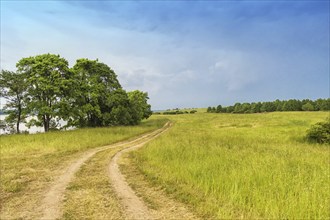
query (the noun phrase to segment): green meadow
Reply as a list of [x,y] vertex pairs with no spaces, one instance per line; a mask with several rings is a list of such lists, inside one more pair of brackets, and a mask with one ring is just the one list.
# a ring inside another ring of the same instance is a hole
[[[1,218],[38,218],[34,213],[45,191],[67,166],[89,149],[132,138],[163,126],[168,119],[174,123],[171,129],[137,151],[130,153],[133,163],[150,184],[162,188],[169,196],[186,204],[201,218],[228,219],[254,219],[258,218],[279,219],[328,219],[330,215],[330,166],[330,145],[310,144],[305,139],[306,131],[314,124],[324,120],[329,116],[329,112],[280,112],[256,114],[216,114],[199,111],[194,114],[170,115],[155,115],[138,126],[128,126],[105,128],[77,129],[72,131],[43,133],[30,135],[10,135],[0,136],[1,152]],[[77,173],[67,189],[63,218],[70,219],[88,218],[97,219],[106,216],[106,218],[121,218],[123,214],[106,175],[106,167],[112,157],[120,148],[100,152],[86,162]]]
[[253,114],[226,114],[198,113],[191,115],[181,115],[165,116],[175,123],[171,130],[136,152],[131,153],[139,169],[154,185],[163,187],[167,193],[181,201],[190,205],[201,216],[205,218],[237,218],[254,219],[258,218],[279,219],[328,219],[330,215],[330,178],[330,169],[329,165],[330,157],[329,145],[310,144],[305,141],[306,130],[313,124],[324,120],[329,116],[329,112],[277,112],[273,113]]
[[1,172],[0,199],[1,198],[0,208],[1,218],[5,219],[10,218],[35,218],[34,213],[39,200],[40,201],[44,191],[60,173],[62,169],[66,167],[73,161],[81,156],[86,150],[97,147],[111,144],[120,141],[132,138],[152,130],[162,127],[166,121],[161,119],[150,119],[142,122],[139,126],[122,126],[106,128],[97,128],[79,129],[70,131],[42,133],[26,135],[6,135],[0,136],[1,152],[1,162],[0,166]]

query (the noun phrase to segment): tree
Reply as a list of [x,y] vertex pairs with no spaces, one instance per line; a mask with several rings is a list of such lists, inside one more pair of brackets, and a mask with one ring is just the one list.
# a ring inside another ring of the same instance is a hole
[[128,95],[125,90],[121,89],[118,89],[113,92],[112,93],[108,100],[107,106],[108,110],[104,109],[103,111],[102,109],[102,126],[106,126],[125,125],[137,124],[138,123],[133,123],[132,117],[130,109],[130,103]]
[[[118,102],[118,97],[124,98],[123,91],[115,92],[121,89],[121,86],[114,71],[107,65],[96,60],[78,59],[73,68],[74,76],[76,80],[75,86],[76,88],[74,94],[75,99],[73,103],[75,113],[69,120],[69,124],[73,126],[84,127],[91,127],[111,125],[117,124],[118,120],[113,120],[115,112],[122,114],[123,108],[117,106],[118,103],[129,103],[127,96],[122,100]],[[112,108],[118,109],[114,111]]]
[[216,113],[216,108],[214,107],[208,107],[207,110],[208,113]]
[[21,73],[18,73],[10,71],[2,70],[0,76],[0,96],[6,98],[7,102],[5,106],[6,111],[9,115],[6,117],[5,121],[9,124],[16,124],[16,132],[20,134],[19,124],[25,120],[26,116],[26,104],[24,100],[24,95],[25,97],[27,87],[26,78],[25,74]]
[[216,113],[218,113],[222,112],[222,106],[220,105],[218,105],[216,109]]
[[16,66],[17,66],[19,73],[26,75],[27,79],[27,108],[30,114],[37,116],[37,119],[30,121],[30,125],[44,126],[44,132],[48,132],[51,126],[54,122],[67,117],[68,111],[64,111],[65,107],[69,106],[66,97],[71,91],[72,80],[72,75],[68,67],[68,62],[63,58],[58,55],[48,54],[44,54],[33,57],[24,58],[19,61]]
[[260,110],[262,105],[259,101],[258,103],[252,103],[251,106],[251,113],[258,113],[262,111]]
[[151,108],[151,104],[150,106],[147,102],[149,98],[148,95],[149,94],[138,90],[136,90],[134,91],[128,92],[128,94],[130,105],[131,112],[132,118],[132,123],[135,124],[139,123],[142,119],[146,119],[149,118],[152,113]]
[[289,100],[284,102],[282,109],[284,111],[299,111],[303,110],[301,108],[301,102],[299,100],[291,99]]
[[312,102],[309,102],[307,103],[302,106],[302,110],[305,111],[314,111],[314,106],[310,103]]
[[228,106],[227,109],[228,110],[225,112],[230,113],[234,112],[234,107],[232,106]]
[[234,108],[234,113],[244,113],[242,108],[242,104],[240,103],[235,103]]
[[283,103],[283,102],[278,99],[277,100],[276,99],[274,103],[275,107],[275,111],[282,111]]
[[263,102],[261,107],[260,110],[262,112],[272,112],[276,110],[276,107],[274,103],[272,102]]
[[244,113],[251,113],[251,104],[249,103],[243,103],[241,106],[241,112]]
[[316,107],[315,105],[316,110],[325,111],[329,111],[330,109],[330,98],[326,99],[318,99],[315,101]]

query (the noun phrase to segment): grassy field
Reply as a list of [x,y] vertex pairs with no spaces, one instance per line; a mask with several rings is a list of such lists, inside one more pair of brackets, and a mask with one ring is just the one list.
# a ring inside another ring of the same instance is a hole
[[329,145],[308,144],[303,140],[307,130],[312,124],[324,120],[330,112],[276,112],[278,113],[254,114],[217,114],[197,113],[193,115],[166,116],[176,123],[171,130],[132,155],[141,172],[155,185],[160,185],[170,194],[180,200],[193,206],[195,211],[204,217],[221,218],[233,218],[310,219],[329,219],[330,196],[330,169],[329,165],[330,157]]
[[[165,120],[151,119],[141,123],[140,126],[85,129],[80,129],[72,131],[43,133],[30,135],[20,135],[0,136],[1,152],[0,156],[1,160],[0,168],[1,174],[1,199],[0,206],[1,219],[16,218],[37,218],[36,208],[45,190],[67,165],[73,160],[79,157],[84,152],[89,149],[118,142],[161,127],[165,124]],[[66,212],[67,217],[71,214]]]

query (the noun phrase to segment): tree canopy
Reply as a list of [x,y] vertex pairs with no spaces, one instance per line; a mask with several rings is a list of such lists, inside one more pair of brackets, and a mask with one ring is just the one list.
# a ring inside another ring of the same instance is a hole
[[115,92],[121,89],[121,86],[114,71],[105,64],[97,61],[99,60],[78,59],[73,68],[74,78],[76,79],[75,84],[75,97],[74,104],[77,113],[72,116],[72,121],[70,121],[72,125],[82,127],[90,126],[94,127],[96,126],[115,125],[109,121],[109,115],[113,109],[114,105],[114,96],[118,96]]
[[66,127],[70,126],[79,127],[90,127],[124,125],[134,125],[147,118],[151,115],[150,105],[147,103],[148,97],[147,93],[136,90],[128,93],[123,89],[118,80],[116,74],[109,66],[96,60],[82,59],[78,59],[73,67],[69,68],[68,61],[58,55],[50,54],[44,54],[31,57],[23,58],[17,62],[17,73],[4,70],[1,73],[0,80],[1,96],[9,100],[6,105],[8,112],[13,112],[8,116],[17,120],[17,132],[19,132],[19,123],[23,122],[23,118],[22,114],[26,115],[35,116],[27,125],[43,126],[45,131],[61,128],[58,123],[61,119],[67,121]]
[[8,115],[5,121],[10,128],[16,123],[16,132],[20,134],[19,124],[25,120],[26,114],[26,102],[24,101],[24,97],[26,93],[27,85],[26,79],[25,75],[10,71],[2,70],[0,76],[0,96],[7,100],[5,107],[6,112]]
[[128,96],[130,104],[130,108],[133,116],[132,120],[135,121],[139,121],[143,119],[146,119],[152,114],[151,107],[147,102],[148,98],[149,100],[148,94],[137,90],[136,90],[128,93]]
[[27,108],[32,115],[36,114],[37,119],[33,121],[33,125],[42,125],[46,132],[50,129],[51,121],[65,118],[65,112],[61,111],[66,101],[65,96],[69,94],[72,77],[66,60],[58,55],[48,54],[44,54],[33,57],[23,58],[17,64],[18,71],[26,76],[27,86],[26,96],[27,100]]

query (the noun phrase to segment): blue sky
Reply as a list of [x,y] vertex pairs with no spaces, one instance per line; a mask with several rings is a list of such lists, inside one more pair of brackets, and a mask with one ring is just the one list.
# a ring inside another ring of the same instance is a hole
[[98,59],[111,67],[116,72],[123,87],[128,91],[138,89],[148,92],[153,110],[181,107],[203,107],[219,105],[230,105],[236,102],[270,101],[277,99],[329,98],[329,1],[161,1],[1,1],[1,69],[15,70],[15,64],[20,58],[46,53],[59,54],[68,60],[72,67],[78,58]]

